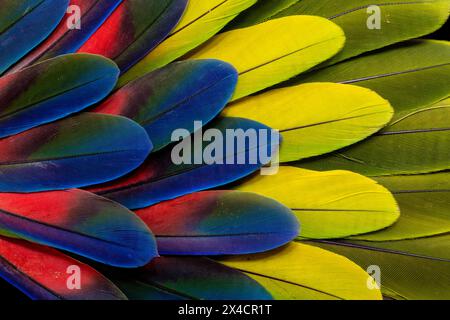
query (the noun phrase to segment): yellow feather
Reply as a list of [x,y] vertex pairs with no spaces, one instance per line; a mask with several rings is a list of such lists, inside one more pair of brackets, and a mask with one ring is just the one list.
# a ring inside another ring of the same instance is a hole
[[398,220],[400,213],[396,202],[393,196],[387,189],[368,178],[358,174],[346,171],[317,172],[293,167],[282,166],[277,175],[267,176],[256,176],[236,187],[237,190],[253,192],[276,200],[291,208],[301,223],[301,237],[320,239],[338,238],[375,231],[388,227]]
[[257,0],[190,0],[186,10],[180,22],[167,38],[156,48],[137,64],[120,78],[118,87],[120,87],[131,81],[167,64],[177,59],[206,41],[218,32],[241,12],[255,4]]
[[388,101],[384,99],[376,93],[368,89],[351,85],[328,83],[309,83],[302,85],[274,90],[256,96],[243,99],[233,104],[224,111],[223,115],[231,117],[239,117],[248,118],[265,124],[270,127],[280,130],[284,138],[280,152],[280,162],[286,162],[298,160],[331,152],[355,143],[375,133],[387,124],[391,119],[394,112]]
[[344,257],[312,246],[296,243],[292,243],[284,247],[267,253],[232,257],[219,261],[228,266],[242,271],[265,287],[277,300],[315,300],[319,299],[328,300],[342,299],[367,300],[381,300],[381,292],[377,289],[369,289],[367,284],[370,280],[369,275],[357,265]]
[[205,59],[212,58],[221,60],[231,63],[238,71],[240,75],[233,101],[241,98],[291,78],[330,58],[342,49],[345,39],[342,29],[327,19],[313,16],[291,16],[273,20],[250,27],[231,31],[218,35],[187,57],[189,59]]

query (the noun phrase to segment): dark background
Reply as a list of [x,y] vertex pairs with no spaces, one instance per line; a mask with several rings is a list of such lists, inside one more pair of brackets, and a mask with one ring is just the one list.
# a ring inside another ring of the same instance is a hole
[[[8,283],[0,277],[0,299],[4,300],[10,300],[27,299],[27,297],[20,292],[14,288]],[[450,30],[450,19],[443,28],[436,32],[430,35],[426,36],[426,38],[433,39],[450,40],[450,32],[447,30]]]
[[450,40],[450,21],[449,19],[442,29],[430,35],[426,36],[426,38],[433,39],[448,40],[446,41]]

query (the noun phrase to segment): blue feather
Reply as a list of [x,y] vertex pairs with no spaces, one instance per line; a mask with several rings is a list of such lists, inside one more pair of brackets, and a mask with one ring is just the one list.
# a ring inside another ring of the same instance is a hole
[[144,129],[129,119],[121,117],[91,113],[85,113],[79,115],[28,130],[19,134],[0,140],[0,192],[33,192],[74,188],[100,183],[118,178],[138,167],[145,159],[151,150],[152,145]]
[[39,0],[26,0],[22,1],[12,0],[5,0],[1,2],[0,19],[0,74],[6,70],[47,37],[59,23],[63,17],[69,4],[69,0],[49,0],[45,1]]
[[119,68],[110,60],[96,55],[76,54],[70,54],[51,59],[12,74],[0,78],[0,138],[21,132],[30,128],[53,121],[79,111],[104,98],[114,87],[119,74]]
[[155,239],[144,223],[129,210],[113,202],[85,191],[75,189],[71,190],[25,194],[21,193],[0,193],[0,234],[17,237],[30,241],[75,253],[106,264],[122,267],[136,267],[146,265],[157,253]]
[[136,213],[154,233],[157,240],[159,253],[167,255],[218,255],[247,254],[267,251],[281,246],[295,239],[299,233],[299,223],[291,210],[274,200],[251,193],[232,191],[205,191],[192,194],[135,211]]

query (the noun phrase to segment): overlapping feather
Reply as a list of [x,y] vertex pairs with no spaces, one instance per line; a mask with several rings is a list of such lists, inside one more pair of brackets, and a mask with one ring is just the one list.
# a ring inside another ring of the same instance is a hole
[[102,25],[81,47],[77,52],[87,53],[100,54],[113,60],[117,63],[122,73],[126,71],[144,57],[162,41],[171,31],[175,27],[182,15],[186,7],[187,0],[161,0],[157,1],[139,0],[123,0],[121,3],[111,15]]
[[[338,52],[344,44],[345,38],[343,31],[335,24],[323,18],[311,16],[292,16],[269,21],[252,27],[230,31],[216,36],[207,43],[186,57],[190,59],[201,59],[212,58],[221,60],[231,63],[239,71],[239,81],[232,100],[236,100],[257,92],[291,78],[330,58]],[[310,28],[317,32],[307,32],[299,35],[299,30],[308,30]]]
[[434,237],[400,241],[376,242],[352,242],[344,241],[310,242],[306,243],[343,255],[358,264],[361,268],[366,269],[372,266],[379,267],[381,280],[381,288],[383,295],[394,299],[405,300],[432,300],[450,299],[448,285],[450,278],[449,235]]
[[258,282],[271,293],[275,299],[286,300],[342,300],[350,299],[381,300],[380,290],[372,290],[367,286],[369,275],[354,263],[343,257],[311,246],[297,243],[292,243],[284,247],[267,253],[243,256],[237,256],[221,259],[219,262],[243,272]]
[[248,118],[265,124],[280,131],[283,141],[280,152],[280,161],[285,162],[298,160],[327,153],[358,142],[379,130],[390,121],[393,111],[388,102],[377,94],[364,88],[347,85],[328,83],[310,83],[297,86],[274,90],[233,103],[222,114],[226,116]]
[[269,20],[292,15],[312,15],[327,18],[337,24],[344,30],[347,40],[344,49],[324,64],[329,65],[352,57],[402,41],[423,36],[440,28],[446,22],[450,8],[450,3],[445,0],[437,0],[417,1],[403,0],[392,2],[381,0],[345,0],[341,1],[331,0],[260,0],[252,9],[241,15],[231,23],[229,28],[242,28]]
[[396,202],[389,191],[372,180],[354,173],[345,171],[317,172],[291,167],[281,167],[278,175],[268,176],[254,176],[235,188],[240,191],[253,192],[278,200],[293,211],[302,225],[301,237],[312,238],[339,238],[364,233],[381,229],[391,225],[398,219],[400,214]]
[[103,23],[115,9],[119,5],[122,0],[110,0],[106,1],[88,0],[71,0],[66,15],[50,36],[12,68],[7,72],[15,72],[26,67],[48,59],[56,57],[60,55],[76,52],[79,48]]
[[[195,134],[184,139],[175,146],[169,146],[148,159],[139,169],[115,181],[101,185],[91,187],[87,190],[118,202],[131,209],[143,208],[164,201],[195,192],[220,186],[240,179],[256,171],[269,162],[276,152],[280,142],[280,136],[275,132],[265,138],[256,134],[255,139],[245,140],[245,131],[257,133],[261,130],[271,130],[266,126],[248,119],[225,117],[217,120],[207,127],[219,136],[218,144],[214,144],[215,136],[210,137],[211,142],[203,141],[202,130],[196,130]],[[226,137],[228,129],[234,134],[222,143],[220,139]]]
[[411,111],[437,102],[448,97],[450,93],[450,43],[446,41],[424,40],[413,40],[365,55],[319,70],[300,76],[290,82],[289,85],[311,82],[332,82],[357,85],[373,90],[389,101],[395,110],[394,121],[404,116]]
[[205,258],[195,257],[161,257],[152,261],[149,265],[131,272],[109,272],[108,275],[114,282],[132,300],[271,300],[272,296],[257,282],[245,274]]
[[[449,146],[450,140],[450,98],[432,105],[423,107],[416,110],[412,110],[392,122],[385,128],[367,140],[343,150],[318,158],[296,163],[297,166],[317,170],[345,169],[371,176],[428,173],[450,169],[450,150]],[[423,152],[427,149],[431,152]],[[450,91],[450,82],[448,89]]]
[[398,221],[390,227],[380,231],[351,238],[372,241],[387,241],[409,239],[433,236],[450,232],[450,171],[429,174],[415,175],[402,175],[396,176],[374,177],[374,179],[391,191],[400,207],[401,215]]
[[227,104],[233,93],[237,82],[237,72],[232,66],[224,62],[216,60],[200,60],[174,63],[146,75],[129,83],[117,91],[92,111],[100,113],[120,115],[125,116],[134,120],[145,128],[154,146],[154,151],[159,150],[171,143],[172,132],[180,128],[186,128],[189,133],[193,133],[193,121],[198,121],[205,125],[209,123],[223,108]]
[[221,30],[224,26],[241,12],[254,4],[257,0],[189,0],[186,10],[179,23],[163,42],[121,77],[119,81],[119,87],[148,73],[166,65],[199,46]]
[[[354,8],[355,1],[346,1],[345,5],[327,1],[260,1],[253,11],[242,16],[271,20],[248,28],[222,33],[194,52],[191,51],[215,34],[239,13],[255,3],[255,0],[191,0],[177,27],[187,1],[123,1],[111,15],[118,2],[96,3],[87,0],[74,0],[84,11],[82,32],[63,30],[64,20],[50,38],[8,72],[16,71],[34,61],[76,50],[105,54],[118,63],[123,74],[118,87],[142,77],[121,90],[97,110],[128,116],[145,126],[145,121],[160,119],[145,128],[159,150],[169,143],[170,134],[177,127],[188,126],[195,119],[208,123],[225,104],[233,92],[233,77],[206,77],[204,82],[195,83],[192,78],[203,73],[193,67],[203,65],[210,75],[218,70],[198,58],[220,58],[234,65],[240,78],[233,101],[291,78],[331,58],[330,64],[354,55],[435,30],[448,15],[448,3],[444,0],[380,4],[383,14],[394,15],[384,30],[368,30],[358,19],[365,15],[368,3]],[[448,234],[446,232],[445,173],[406,177],[375,177],[393,191],[406,215],[388,229],[373,231],[389,226],[399,217],[392,194],[372,180],[347,172],[318,173],[294,168],[281,168],[281,173],[274,177],[254,177],[244,181],[243,188],[253,189],[287,204],[291,200],[312,202],[292,202],[308,209],[295,211],[305,226],[304,233],[311,238],[353,237],[344,241],[312,243],[352,257],[365,270],[368,262],[388,268],[383,294],[394,298],[445,297],[445,283],[448,283]],[[161,248],[189,254],[240,253],[274,248],[293,237],[296,224],[287,208],[269,199],[239,192],[209,191],[196,194],[190,193],[227,184],[255,171],[272,159],[280,139],[265,144],[258,140],[255,146],[235,149],[221,159],[235,159],[241,155],[248,157],[253,150],[267,150],[268,158],[251,165],[198,164],[173,165],[173,153],[181,148],[169,146],[152,155],[141,168],[123,178],[91,189],[135,208],[158,205],[138,211],[150,226],[156,226]],[[180,299],[380,299],[379,290],[368,290],[367,283],[373,280],[363,270],[341,256],[305,245],[293,244],[266,254],[236,257],[224,262],[247,273],[217,266],[208,259],[161,258],[126,278],[126,293],[133,298]],[[138,167],[153,148],[143,128],[121,117],[85,114],[29,130],[0,141],[0,191],[42,191],[42,190],[63,189],[114,180]],[[428,144],[442,143],[436,158],[422,156],[429,148],[416,144],[419,139],[405,139],[418,148],[399,153],[399,161],[407,164],[406,173],[429,172],[448,168],[445,166],[447,116],[442,106],[425,107],[448,96],[448,42],[415,41],[309,73],[290,82],[290,85],[313,81],[353,83],[376,91],[395,107],[394,122],[387,129],[400,129],[401,132],[384,131],[380,135],[426,134]],[[113,265],[136,266],[157,254],[154,251],[145,257],[133,251],[139,246],[130,243],[139,238],[151,243],[148,229],[124,208],[112,202],[79,190],[34,194],[6,194],[3,205],[7,209],[0,216],[4,235],[20,237],[79,253]],[[0,273],[34,298],[81,298],[67,293],[58,277],[68,264],[77,262],[50,250],[16,240],[1,239]],[[2,51],[0,69],[4,71],[37,45],[56,27],[63,14],[62,7],[55,6],[44,13],[36,1],[4,1],[6,5],[0,16],[0,47],[11,48],[11,43],[17,41],[17,49]],[[283,93],[303,87],[336,86],[336,96],[350,86],[311,83],[242,100],[228,109],[262,122],[224,117],[210,126],[223,134],[227,128],[270,129],[266,126],[278,126],[283,130],[286,121],[296,124],[300,117],[291,109],[274,111],[276,104],[281,104]],[[334,142],[325,134],[315,131],[325,144],[310,142],[308,147],[295,129],[295,137],[288,136],[281,159],[295,160],[341,148],[364,138],[383,127],[390,115],[386,101],[365,90],[367,97],[381,103],[364,105],[363,118],[372,118],[357,135],[332,134],[340,139]],[[90,275],[85,298],[124,298],[123,294],[106,279],[82,265],[82,269]],[[58,115],[34,112],[30,128],[80,110],[96,102],[107,94],[106,91],[79,106],[80,93],[75,99],[62,99],[72,110],[59,109]],[[323,121],[310,114],[308,125],[325,128],[335,117],[329,109],[318,113]],[[329,200],[331,194],[343,194],[340,210],[329,216],[329,204],[336,204],[333,197],[324,207],[311,193]],[[436,219],[429,226],[417,222],[425,220],[413,211],[436,206],[443,211],[432,211]],[[193,72],[184,80],[163,81],[187,65]],[[241,241],[244,231],[262,231],[257,242]],[[60,237],[67,230],[78,231],[92,240],[81,240],[75,245],[76,237]],[[189,62],[176,63],[154,73],[147,73],[189,53]],[[55,81],[35,81],[44,95],[50,93]],[[204,232],[230,241],[194,241]],[[200,142],[185,159],[196,160],[193,151],[213,151]],[[200,127],[190,127],[181,137],[200,137]],[[101,239],[119,239],[118,243],[99,244],[95,253],[92,245]],[[397,165],[375,174],[405,173]],[[354,91],[347,99],[356,105],[357,93],[366,89],[352,87]],[[418,272],[433,270],[439,274],[416,279]],[[36,28],[27,34],[14,33],[24,27],[33,28],[42,23],[43,29]],[[102,221],[108,212],[120,218],[105,224]],[[259,100],[271,105],[267,113],[254,102]],[[320,17],[290,15],[312,13],[331,19],[336,25]],[[428,192],[430,196],[411,199],[411,194]],[[332,58],[344,45],[343,30],[349,39],[343,51]],[[196,286],[204,277],[213,287]],[[398,275],[395,270],[408,266],[407,274]],[[85,201],[64,201],[68,194]],[[227,237],[239,230],[238,242]],[[110,233],[99,227],[109,226],[118,233]],[[120,250],[115,246],[123,240],[124,247],[132,248]],[[45,277],[40,272],[40,266],[51,272]],[[24,8],[31,3],[38,6],[28,12]],[[413,160],[420,153],[423,167]],[[423,124],[436,124],[438,133]],[[177,266],[185,261],[188,270],[181,270]],[[188,224],[176,218],[189,215]],[[280,101],[269,102],[267,97],[280,97]],[[244,224],[234,224],[229,222],[239,218]],[[323,97],[311,98],[311,106]],[[255,109],[252,111],[237,107],[246,105]],[[162,219],[162,211],[174,219]],[[277,115],[285,120],[277,122],[272,115]],[[207,106],[199,116],[199,105]],[[24,97],[34,97],[34,92],[25,93]],[[271,217],[264,227],[262,218]],[[215,154],[227,146],[214,148]],[[135,102],[126,107],[124,100]],[[173,241],[167,234],[183,241]],[[33,263],[27,265],[19,256]],[[121,229],[123,222],[131,228]],[[211,80],[212,88],[204,85]]]

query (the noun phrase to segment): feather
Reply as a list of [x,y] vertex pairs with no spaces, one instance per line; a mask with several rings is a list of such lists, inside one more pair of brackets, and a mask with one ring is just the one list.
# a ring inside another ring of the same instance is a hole
[[[127,300],[125,296],[115,285],[94,269],[53,249],[19,240],[16,240],[0,237],[0,277],[5,279],[32,299],[47,300]],[[80,275],[80,290],[71,289],[70,284],[72,284],[71,275],[78,271]]]
[[187,0],[161,0],[157,1],[139,0],[124,0],[104,23],[83,45],[78,51],[79,52],[99,54],[110,58],[116,62],[122,73],[126,71],[136,63],[143,58],[163,40],[172,30],[176,26],[184,11],[187,4]]
[[[256,171],[266,164],[266,157],[260,157],[265,154],[270,158],[277,152],[280,139],[277,133],[268,134],[266,138],[255,134],[255,139],[249,139],[243,143],[239,143],[240,138],[244,138],[248,132],[258,132],[271,129],[263,125],[250,120],[237,118],[220,118],[207,128],[216,130],[211,131],[220,135],[218,144],[204,142],[202,146],[202,130],[197,131],[195,135],[187,138],[175,147],[169,147],[156,154],[147,161],[136,171],[116,181],[92,187],[87,190],[118,202],[131,209],[142,208],[191,193],[220,186],[235,181]],[[186,149],[187,159],[182,159],[181,164],[175,164],[173,156],[178,157],[178,153],[182,152],[181,148]],[[206,159],[203,155],[207,154],[208,149],[212,153],[212,146],[216,147],[217,154],[211,159]],[[233,134],[221,144],[222,140],[226,135],[227,130]]]
[[[347,39],[345,48],[337,55],[324,64],[330,65],[343,60],[408,39],[417,38],[433,32],[441,27],[447,19],[450,8],[448,0],[415,1],[407,0],[394,1],[376,0],[348,0],[344,1],[326,0],[286,0],[282,1],[262,0],[251,10],[243,14],[239,18],[232,22],[231,28],[239,28],[246,27],[269,20],[294,15],[307,15],[320,16],[329,19],[341,27],[344,31]],[[379,28],[375,23],[379,17]],[[377,6],[379,16],[373,7]]]
[[164,66],[177,59],[206,41],[219,31],[242,11],[248,8],[256,2],[256,0],[189,0],[186,11],[178,24],[165,40],[126,73],[119,80],[119,86],[122,86],[131,81],[145,75],[147,73]]
[[243,28],[262,23],[271,19],[274,15],[287,9],[296,4],[300,0],[259,0],[251,9],[241,13],[241,14],[228,24],[224,29],[225,31],[229,31],[234,29]]
[[16,72],[23,68],[42,61],[53,58],[60,55],[76,52],[89,37],[102,25],[105,20],[114,10],[122,0],[97,1],[99,0],[70,0],[70,6],[77,6],[80,10],[80,28],[69,28],[67,23],[73,23],[77,22],[76,17],[72,11],[69,12],[50,36],[12,68],[7,72]]
[[353,146],[335,153],[307,161],[297,163],[294,165],[315,170],[345,169],[371,176],[426,173],[450,169],[450,98],[432,105],[413,111],[394,122],[369,139]]
[[4,0],[1,2],[0,21],[0,74],[6,70],[47,37],[58,24],[64,15],[69,2],[69,0],[50,0],[46,1],[38,0],[25,0],[21,1],[13,0]]
[[73,189],[71,190],[25,194],[13,193],[0,193],[0,234],[16,237],[78,254],[106,264],[123,267],[134,267],[144,265],[157,255],[155,240],[145,224],[130,211],[123,207],[111,201],[85,191]]
[[126,118],[92,113],[87,113],[28,130],[20,134],[0,140],[0,192],[31,192],[67,189],[108,181],[119,177],[138,167],[145,160],[151,149],[151,143],[143,128]]
[[381,287],[383,295],[396,299],[421,300],[450,299],[450,293],[448,286],[450,279],[450,250],[449,246],[450,236],[446,235],[425,238],[408,240],[381,242],[347,241],[305,242],[347,257],[365,269],[371,266],[377,266],[381,272]]
[[268,290],[276,300],[282,300],[368,300],[381,300],[380,290],[370,290],[367,286],[368,274],[358,266],[344,257],[335,254],[312,246],[296,243],[292,243],[284,247],[267,253],[242,256],[237,256],[221,259],[219,262],[243,272],[255,280]]
[[299,219],[302,225],[301,237],[312,238],[338,238],[375,231],[391,225],[399,218],[400,212],[394,199],[389,191],[369,178],[350,172],[343,171],[317,172],[291,167],[281,167],[278,175],[268,176],[255,176],[234,188],[240,191],[253,192],[279,201],[291,209]]
[[95,112],[120,115],[128,117],[137,122],[145,128],[154,146],[154,151],[160,150],[171,142],[171,136],[173,131],[179,128],[190,128],[195,120],[207,125],[225,106],[233,94],[237,80],[237,72],[231,65],[217,60],[204,60],[202,61],[190,61],[174,63],[146,75],[129,83],[116,92],[100,105],[93,110]]
[[157,240],[159,252],[164,255],[210,255],[241,254],[261,252],[273,249],[283,245],[294,239],[299,234],[299,224],[290,210],[273,200],[250,193],[231,191],[207,191],[192,194],[136,211],[136,213],[154,232]]
[[371,90],[355,86],[329,83],[311,83],[297,86],[273,90],[241,100],[231,105],[222,113],[226,116],[248,118],[265,124],[280,131],[283,137],[283,144],[280,150],[280,162],[293,161],[323,154],[339,149],[357,142],[373,134],[387,124],[392,117],[393,111],[388,101]]
[[[239,73],[239,79],[233,100],[239,99],[291,78],[330,58],[341,49],[345,41],[344,33],[338,26],[324,18],[309,16],[293,16],[269,21],[252,27],[230,31],[216,36],[203,46],[188,56],[187,59],[197,59],[214,58],[228,62],[235,66]],[[309,30],[316,30],[310,33]]]
[[375,177],[374,179],[391,191],[395,197],[400,207],[401,214],[400,218],[393,226],[378,232],[352,237],[354,239],[373,241],[388,241],[427,237],[440,234],[450,233],[450,172],[442,172],[438,173],[418,175]]
[[155,259],[145,267],[127,272],[119,271],[108,273],[113,282],[121,288],[131,300],[272,300],[271,295],[260,285],[245,274],[208,259],[199,257],[161,257]]
[[391,103],[395,110],[394,120],[398,120],[412,111],[437,102],[449,96],[450,70],[450,43],[445,41],[423,40],[414,40],[379,51],[374,52],[342,63],[303,75],[302,75],[286,84],[290,85],[311,82],[335,82],[347,84],[352,84],[368,88],[376,92]]
[[450,234],[446,233],[429,237],[418,238],[393,241],[362,241],[349,239],[347,240],[341,240],[343,243],[357,246],[361,246],[365,248],[369,248],[372,250],[379,250],[388,252],[399,253],[406,255],[410,255],[448,262],[450,267]]
[[0,137],[16,134],[39,125],[53,121],[79,111],[104,98],[114,87],[118,77],[119,71],[116,65],[111,61],[100,56],[80,54],[70,54],[45,61],[18,72],[0,78]]

